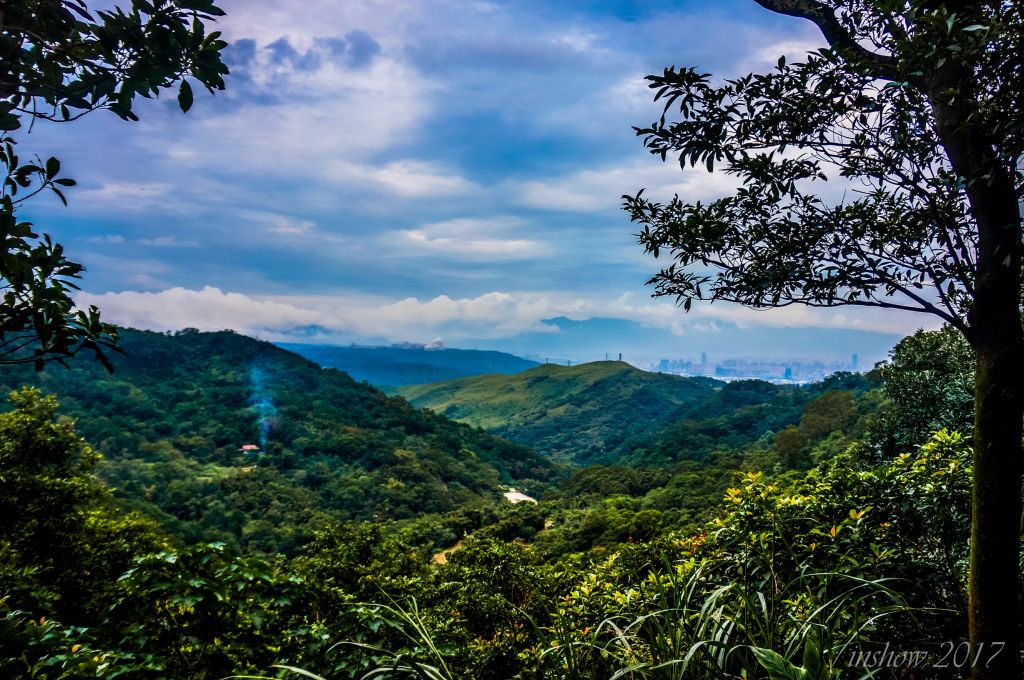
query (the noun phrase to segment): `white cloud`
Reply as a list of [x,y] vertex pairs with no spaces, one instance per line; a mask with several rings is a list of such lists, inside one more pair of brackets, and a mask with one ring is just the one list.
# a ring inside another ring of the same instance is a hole
[[604,48],[600,47],[601,40],[601,36],[594,32],[581,30],[577,28],[555,36],[551,41],[556,45],[563,45],[576,52],[585,53],[608,53],[609,51]]
[[407,31],[409,27],[424,20],[424,12],[432,9],[420,0],[373,0],[340,3],[335,0],[305,0],[299,12],[294,3],[271,0],[256,2],[249,0],[223,0],[219,4],[228,15],[220,22],[228,39],[255,38],[262,43],[269,43],[285,35],[302,46],[318,36],[343,34],[354,29],[367,31],[382,42],[391,40]]
[[437,86],[400,61],[382,56],[365,69],[351,69],[333,62],[325,62],[315,70],[277,74],[274,67],[254,68],[254,80],[264,81],[263,90],[276,103],[248,105],[219,114],[214,108],[197,127],[198,138],[190,141],[200,143],[207,154],[229,159],[239,168],[259,172],[299,171],[308,176],[318,176],[324,171],[319,162],[334,159],[351,159],[394,146],[411,139],[431,107],[430,100]]
[[468,255],[499,259],[510,258],[522,258],[535,256],[541,249],[540,244],[533,241],[522,239],[484,239],[462,240],[445,237],[433,237],[428,232],[421,230],[407,230],[400,233],[407,243],[414,245],[419,250],[437,251],[451,255]]
[[652,157],[630,165],[580,171],[558,178],[512,182],[507,187],[507,191],[524,206],[551,210],[594,213],[607,211],[620,206],[622,194],[632,194],[645,186],[647,196],[664,200],[677,193],[685,200],[706,200],[720,197],[732,192],[737,185],[736,180],[719,172],[709,173],[699,168],[692,168],[682,171],[677,163],[670,161],[663,163],[657,158]]
[[312,221],[278,213],[253,210],[238,210],[238,216],[244,220],[253,223],[270,234],[288,236],[297,236],[313,234],[316,230],[316,224]]
[[700,317],[731,322],[742,328],[764,326],[793,328],[808,327],[873,331],[903,335],[908,334],[921,327],[932,329],[941,326],[941,321],[930,315],[899,310],[868,308],[857,308],[855,312],[850,308],[814,308],[796,305],[768,310],[756,310],[732,304],[701,304],[694,307],[693,313]]
[[319,312],[273,301],[261,300],[238,293],[223,292],[217,288],[206,287],[201,290],[192,290],[176,287],[158,292],[124,292],[95,295],[82,292],[76,298],[77,306],[97,305],[108,320],[129,326],[153,330],[175,330],[187,327],[195,327],[201,330],[220,330],[228,328],[251,333],[269,330],[285,330],[303,325],[316,323],[321,317]]
[[545,244],[536,240],[521,237],[520,233],[525,229],[524,222],[515,218],[502,218],[480,219],[460,218],[425,225],[417,229],[403,230],[384,235],[381,239],[382,244],[398,244],[399,249],[411,255],[429,254],[476,260],[499,260],[533,258],[541,256],[545,251]]
[[208,286],[200,290],[173,288],[158,292],[126,292],[95,295],[81,292],[75,301],[81,306],[96,304],[108,320],[124,325],[162,331],[194,326],[203,330],[231,329],[270,339],[294,339],[296,329],[318,328],[319,338],[328,341],[339,336],[382,337],[392,340],[431,341],[439,337],[456,342],[461,338],[504,338],[524,332],[557,332],[542,320],[562,316],[577,320],[596,318],[626,319],[683,335],[695,331],[716,330],[722,320],[743,328],[766,327],[851,329],[906,334],[928,322],[919,315],[900,315],[884,309],[876,316],[852,316],[847,311],[789,307],[757,313],[734,305],[696,305],[688,315],[670,302],[635,300],[631,294],[612,299],[574,297],[559,293],[491,292],[473,298],[454,298],[444,295],[425,300],[412,297],[397,300],[365,296],[257,296],[227,292]]
[[287,221],[269,228],[270,233],[284,235],[294,235],[307,234],[314,230],[311,222],[305,221],[296,223],[294,222]]
[[74,198],[76,202],[80,200],[92,206],[98,206],[110,209],[125,210],[135,210],[148,208],[165,203],[173,190],[172,184],[164,182],[142,182],[110,181],[102,184],[99,188],[82,190],[75,193]]
[[124,236],[116,234],[106,234],[104,235],[93,236],[85,238],[84,241],[91,244],[106,245],[118,245],[123,244],[127,241]]
[[739,66],[741,72],[763,71],[776,65],[781,55],[785,56],[788,62],[797,62],[805,60],[808,53],[826,46],[825,40],[815,28],[806,27],[801,37],[790,37],[755,47],[745,55]]
[[421,197],[467,193],[477,187],[473,184],[460,176],[446,171],[435,164],[424,162],[407,160],[389,163],[381,168],[370,169],[366,174],[394,193],[408,197]]
[[174,236],[163,236],[154,238],[140,239],[138,243],[145,246],[161,248],[198,248],[200,244],[198,241],[187,239],[184,240]]

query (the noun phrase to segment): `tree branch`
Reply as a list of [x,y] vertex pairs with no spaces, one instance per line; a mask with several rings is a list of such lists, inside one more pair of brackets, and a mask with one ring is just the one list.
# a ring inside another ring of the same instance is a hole
[[893,57],[870,51],[860,44],[855,38],[840,22],[831,8],[815,0],[754,0],[765,9],[781,14],[811,21],[820,29],[830,46],[838,51],[852,56],[870,66],[872,75],[885,80],[898,80],[896,61]]

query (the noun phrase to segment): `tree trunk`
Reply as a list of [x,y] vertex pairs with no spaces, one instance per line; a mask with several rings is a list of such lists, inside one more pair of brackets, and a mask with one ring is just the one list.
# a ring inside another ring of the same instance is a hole
[[973,679],[1020,678],[1020,591],[1021,477],[1022,473],[1021,446],[1024,411],[1024,343],[1020,320],[1020,258],[1012,253],[1019,251],[1020,227],[1019,210],[1011,186],[1004,196],[996,196],[992,186],[980,186],[972,190],[972,207],[986,200],[987,204],[973,207],[979,224],[979,248],[977,286],[971,317],[973,343],[977,358],[975,390],[975,430],[973,446],[974,473],[969,581],[969,621],[972,656],[980,649],[982,660],[988,660],[996,642],[1006,642],[1005,649],[994,660],[971,669]]
[[[1022,388],[1022,346],[1019,321],[978,318],[975,328],[977,361],[975,396],[975,430],[973,448],[974,473],[969,581],[969,628],[972,660],[980,650],[979,663],[972,671],[973,680],[1019,678],[1019,629],[1021,486]],[[998,650],[998,643],[1006,643],[1003,651],[989,663],[990,656]]]
[[[1022,511],[1022,421],[1024,417],[1024,337],[1021,324],[1021,213],[1008,162],[1001,162],[985,127],[974,116],[979,108],[973,105],[977,83],[968,64],[957,61],[955,55],[939,51],[944,57],[927,76],[918,79],[933,107],[936,131],[955,172],[966,181],[966,190],[978,231],[977,269],[967,337],[976,353],[975,419],[971,542],[969,576],[969,621],[971,676],[974,680],[1014,680],[1021,677],[1020,656],[1021,587],[1020,546]],[[820,0],[754,0],[769,10],[814,21],[832,46],[873,69],[876,77],[892,79],[891,58],[868,52],[835,16],[835,4]],[[963,14],[979,13],[978,4],[964,0],[930,0],[926,6]]]
[[[967,192],[978,229],[978,257],[973,303],[969,314],[971,343],[977,355],[975,386],[975,429],[973,447],[974,473],[969,578],[969,630],[973,680],[1001,680],[1020,677],[1020,547],[1022,500],[1022,421],[1024,417],[1024,338],[1021,323],[1021,217],[1013,182],[1007,168],[1000,163],[984,131],[971,124],[968,114],[947,104],[945,95],[933,97],[936,127],[955,172],[967,180]],[[948,79],[939,92],[947,92]]]
[[976,353],[974,412],[972,518],[969,566],[969,633],[972,680],[1002,680],[1021,677],[1020,657],[1021,591],[1020,546],[1022,510],[1022,423],[1024,416],[1024,335],[1021,322],[1022,229],[1020,208],[1009,164],[999,158],[995,145],[977,120],[972,120],[975,82],[967,65],[951,61],[934,73],[927,93],[933,105],[936,130],[954,171],[966,181],[966,191],[977,227],[977,258],[974,293],[969,314],[969,340]]

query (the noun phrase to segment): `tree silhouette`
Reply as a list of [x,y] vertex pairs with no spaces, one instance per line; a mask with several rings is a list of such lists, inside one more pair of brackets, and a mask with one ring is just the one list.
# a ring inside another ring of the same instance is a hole
[[[657,295],[675,296],[687,310],[694,300],[731,301],[759,309],[797,304],[822,307],[849,305],[899,309],[935,315],[962,332],[976,354],[974,460],[969,625],[972,650],[1006,642],[1005,652],[971,670],[975,679],[1019,677],[1019,607],[1006,604],[1019,601],[1024,337],[1021,325],[1021,163],[1024,150],[1024,17],[1020,3],[1004,1],[874,0],[756,0],[765,9],[815,22],[830,45],[796,64],[779,59],[776,69],[714,84],[708,74],[672,68],[648,80],[665,107],[660,121],[638,131],[651,153],[691,165],[718,166],[741,180],[735,194],[705,204],[676,198],[665,204],[647,200],[642,193],[623,197],[633,220],[641,224],[640,241],[653,256],[669,255],[672,261],[651,280]],[[826,181],[839,182],[843,197],[831,198],[821,189]]]

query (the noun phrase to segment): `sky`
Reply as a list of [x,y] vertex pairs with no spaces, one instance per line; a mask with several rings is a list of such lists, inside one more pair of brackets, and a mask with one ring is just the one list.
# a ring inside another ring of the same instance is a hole
[[824,329],[831,335],[877,333],[891,339],[934,324],[928,317],[877,310],[787,308],[760,312],[722,303],[698,305],[687,315],[669,300],[653,299],[644,283],[660,266],[639,245],[619,197],[646,187],[648,196],[708,201],[731,191],[731,178],[664,162],[646,152],[631,126],[647,125],[661,114],[643,78],[670,65],[693,66],[722,78],[771,67],[782,53],[794,57],[824,44],[812,24],[768,13],[751,0],[592,1],[334,0],[220,0],[226,14],[217,27],[229,42],[227,91],[200,97],[186,116],[171,96],[139,106],[140,123],[128,123],[102,111],[69,125],[39,124],[20,143],[23,151],[59,157],[80,186],[69,193],[70,208],[43,198],[26,207],[29,218],[64,244],[69,258],[87,265],[78,304],[97,304],[111,322],[157,330],[229,328],[268,339],[347,343],[439,340],[452,347],[484,341],[515,352],[517,336],[559,331],[547,318],[618,319],[679,337],[682,356],[688,334],[713,344],[715,333],[742,334],[736,352],[751,356],[784,350],[786,335]]

